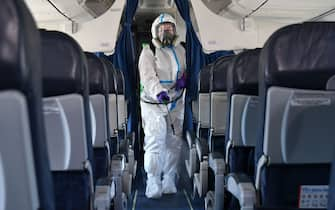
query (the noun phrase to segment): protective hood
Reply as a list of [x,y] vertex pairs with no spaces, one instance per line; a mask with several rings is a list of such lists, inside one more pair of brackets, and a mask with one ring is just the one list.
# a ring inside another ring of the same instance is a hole
[[[164,13],[163,13],[157,17],[154,21],[151,28],[152,38],[152,42],[154,46],[158,48],[162,48],[163,47],[161,42],[160,41],[158,37],[157,30],[157,28],[159,25],[160,24],[168,22],[169,23],[173,23],[175,26],[176,28],[176,21],[171,15]],[[179,43],[177,30],[176,33],[176,37],[173,43],[174,47],[175,46]]]

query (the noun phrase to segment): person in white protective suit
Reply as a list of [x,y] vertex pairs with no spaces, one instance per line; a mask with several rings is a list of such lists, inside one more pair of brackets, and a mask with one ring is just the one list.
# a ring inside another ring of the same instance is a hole
[[[145,195],[149,198],[158,198],[165,194],[172,194],[177,192],[175,181],[177,173],[177,167],[182,145],[182,134],[184,115],[184,103],[183,90],[186,85],[186,73],[185,68],[186,64],[185,57],[185,49],[180,45],[176,31],[176,21],[170,14],[162,14],[154,20],[151,30],[152,36],[152,42],[155,47],[154,53],[151,49],[149,45],[144,45],[139,60],[139,66],[141,86],[141,109],[142,121],[145,135],[144,140],[144,167],[147,174],[147,183]],[[158,102],[162,104],[151,104],[144,101]]]

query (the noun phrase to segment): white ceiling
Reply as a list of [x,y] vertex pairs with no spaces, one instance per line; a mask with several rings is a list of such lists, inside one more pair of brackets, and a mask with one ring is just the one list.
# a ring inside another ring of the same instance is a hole
[[[317,16],[331,9],[335,8],[335,0],[270,0],[256,12],[255,11],[254,16],[261,17],[271,17],[286,18],[288,17],[293,18],[297,18],[306,20]],[[248,2],[245,0],[243,0],[243,2]]]
[[25,0],[25,1],[32,12],[35,19],[39,22],[51,22],[55,23],[60,22],[71,22],[71,20],[77,23],[81,23],[89,21],[94,19],[98,17],[107,11],[114,1],[112,0],[92,0],[88,1],[80,0],[82,1],[76,0]]
[[[335,8],[335,0],[200,0],[191,0],[195,12],[196,18],[199,28],[199,37],[203,47],[206,52],[210,52],[219,50],[242,49],[249,49],[257,47],[262,47],[264,43],[273,32],[286,25],[310,20],[322,14]],[[315,20],[320,21],[326,20],[331,21],[335,21],[335,15],[334,14]],[[228,5],[219,12],[212,7],[219,8],[222,5]],[[244,19],[247,15],[250,18]],[[265,1],[265,5],[261,6]]]
[[[193,18],[193,24],[200,38],[205,50],[210,51],[225,49],[232,49],[260,47],[271,33],[278,28],[288,24],[309,20],[326,12],[335,8],[335,0],[191,0],[191,14]],[[119,20],[123,10],[124,0],[116,0],[120,3],[114,5],[103,17],[91,20],[85,24],[80,24],[78,33],[73,34],[85,49],[101,49],[105,51],[110,51],[114,46],[119,25]],[[46,0],[25,0],[38,23],[40,27],[55,29],[63,31],[68,31],[70,21],[64,17]],[[179,15],[173,0],[139,0],[139,6],[135,18],[135,22],[139,24],[151,18],[152,20],[159,12],[168,12],[177,16]],[[57,3],[57,7],[68,16],[77,16],[75,15],[84,13],[70,8],[78,8],[78,0],[50,0]],[[247,30],[244,31],[240,29],[241,19],[250,14]],[[321,20],[335,21],[335,13],[328,15]],[[90,43],[91,39],[98,40],[99,43]],[[106,46],[107,41],[109,43],[108,50],[100,46]],[[259,8],[264,2],[266,2],[263,6]],[[180,23],[184,22],[179,18]],[[93,35],[92,31],[97,31]],[[110,24],[111,26],[105,27]]]
[[39,22],[67,22],[68,20],[58,12],[55,8],[51,6],[49,2],[45,0],[25,0],[25,1],[27,4],[35,19],[36,20]]

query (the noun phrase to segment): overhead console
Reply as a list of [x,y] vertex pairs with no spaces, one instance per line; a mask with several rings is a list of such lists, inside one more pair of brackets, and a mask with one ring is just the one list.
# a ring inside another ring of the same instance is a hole
[[76,0],[79,2],[77,3],[81,2],[80,4],[93,18],[97,18],[98,17],[107,11],[112,5],[115,1],[116,0]]

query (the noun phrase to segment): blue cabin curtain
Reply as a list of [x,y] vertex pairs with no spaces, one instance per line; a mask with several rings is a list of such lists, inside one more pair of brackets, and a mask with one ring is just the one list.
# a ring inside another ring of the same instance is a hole
[[202,46],[195,32],[191,22],[189,2],[188,0],[175,0],[178,9],[180,14],[185,21],[186,29],[186,61],[188,77],[187,80],[187,90],[185,100],[185,111],[184,126],[184,130],[193,131],[192,108],[192,101],[197,97],[198,87],[198,83],[197,83],[200,71],[203,66],[216,60],[218,57],[231,55],[234,54],[232,51],[219,51],[209,54],[205,54],[202,49]]
[[193,130],[192,111],[191,107],[192,99],[196,98],[198,88],[197,87],[197,83],[200,70],[202,66],[206,64],[206,58],[204,53],[203,53],[201,44],[197,37],[197,36],[193,28],[190,15],[190,11],[189,4],[188,0],[175,0],[178,9],[180,14],[185,21],[186,29],[186,63],[188,76],[187,81],[187,88],[185,100],[185,110],[184,125],[184,129],[192,131]]
[[138,103],[136,95],[136,80],[135,75],[136,68],[135,59],[135,48],[131,28],[132,23],[138,4],[138,0],[127,0],[125,9],[124,14],[124,18],[123,27],[121,32],[116,43],[114,55],[112,57],[112,61],[116,68],[118,68],[124,73],[125,81],[125,86],[126,90],[125,95],[129,102],[128,117],[128,132],[138,131],[137,130],[138,119],[137,106]]

